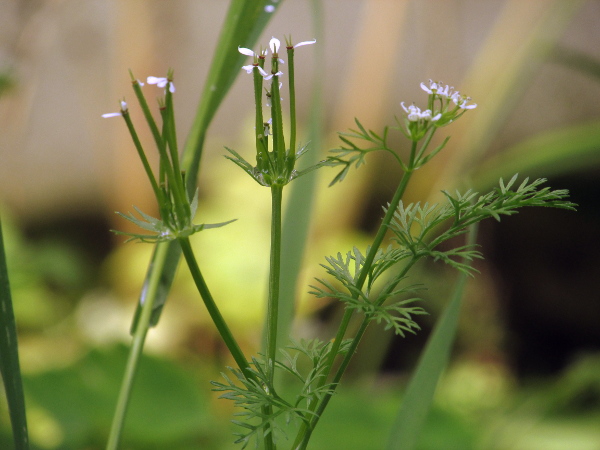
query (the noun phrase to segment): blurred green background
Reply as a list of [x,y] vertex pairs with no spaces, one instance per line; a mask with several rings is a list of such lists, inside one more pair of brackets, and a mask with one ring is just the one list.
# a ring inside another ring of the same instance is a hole
[[[548,176],[552,187],[570,189],[580,211],[531,210],[481,227],[479,240],[487,260],[477,264],[481,274],[469,284],[453,360],[438,389],[437,399],[419,447],[425,449],[600,449],[600,261],[598,257],[600,212],[600,3],[596,1],[442,0],[323,0],[324,52],[316,81],[312,46],[297,51],[299,117],[306,129],[309,119],[309,92],[314,82],[323,83],[324,138],[322,152],[337,145],[336,132],[352,127],[354,117],[378,132],[400,112],[399,101],[423,103],[426,96],[417,85],[430,78],[451,83],[480,105],[444,131],[453,136],[446,150],[415,178],[408,199],[437,201],[439,190],[472,185],[482,191],[517,172],[530,177]],[[127,353],[130,321],[152,249],[150,245],[126,244],[108,231],[129,226],[113,212],[131,210],[133,204],[150,213],[154,208],[150,189],[122,122],[101,119],[100,114],[117,110],[119,98],[133,99],[127,69],[142,79],[175,68],[176,102],[181,143],[192,121],[228,2],[196,1],[47,1],[5,0],[0,5],[0,196],[32,443],[39,449],[103,449]],[[200,222],[239,221],[193,238],[201,266],[221,308],[248,354],[259,350],[268,263],[269,196],[223,157],[225,145],[252,159],[253,95],[249,77],[239,77],[210,128],[200,175]],[[210,391],[210,383],[230,363],[184,269],[180,271],[159,326],[151,331],[125,429],[125,449],[232,449],[231,406]],[[373,328],[365,339],[343,386],[316,432],[312,449],[383,449],[406,382],[456,275],[437,264],[421,266],[414,277],[429,284],[423,305],[432,315],[419,319],[423,332],[400,340]],[[374,158],[340,185],[326,189],[334,171],[320,170],[312,225],[297,294],[299,317],[294,324],[294,336],[330,338],[341,309],[305,294],[325,255],[366,246],[382,215],[380,208],[392,195],[399,173],[387,160]],[[260,40],[291,33],[296,42],[314,37],[309,1],[289,0],[283,4]],[[0,400],[0,448],[12,448],[6,403]],[[399,152],[407,151],[407,143],[398,138]]]

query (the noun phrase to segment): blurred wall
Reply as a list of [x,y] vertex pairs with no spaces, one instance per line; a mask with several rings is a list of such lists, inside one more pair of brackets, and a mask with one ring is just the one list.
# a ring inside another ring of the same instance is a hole
[[[12,68],[17,86],[0,101],[0,201],[17,212],[25,220],[38,220],[67,210],[98,212],[112,216],[112,210],[127,210],[133,205],[153,205],[139,164],[122,123],[99,118],[102,113],[118,110],[118,99],[132,97],[127,70],[131,68],[139,78],[164,74],[169,67],[175,70],[180,141],[191,123],[228,2],[220,1],[85,1],[65,0],[44,1],[4,0],[0,5],[0,69]],[[335,131],[352,126],[355,115],[376,130],[401,111],[398,103],[423,99],[418,83],[432,77],[452,84],[472,95],[483,111],[495,108],[498,84],[503,82],[503,68],[520,56],[536,26],[552,23],[552,29],[538,30],[535,38],[557,39],[560,45],[600,58],[599,2],[493,0],[484,2],[473,0],[394,1],[374,0],[324,0],[325,46],[326,60],[321,72],[326,87],[325,112],[331,145]],[[477,141],[483,150],[498,150],[535,132],[599,116],[600,85],[564,66],[538,61],[528,53],[532,68],[519,74],[511,111],[500,115],[489,142]],[[247,125],[252,111],[252,96],[247,78],[240,76],[213,124],[206,151],[207,160],[222,165],[223,145],[235,145],[250,131]],[[312,38],[310,1],[288,0],[280,7],[262,40],[291,33],[296,41]],[[310,88],[312,56],[310,50],[299,55],[299,91]],[[544,22],[543,16],[564,8],[565,22]],[[308,96],[300,95],[300,118],[305,118]]]

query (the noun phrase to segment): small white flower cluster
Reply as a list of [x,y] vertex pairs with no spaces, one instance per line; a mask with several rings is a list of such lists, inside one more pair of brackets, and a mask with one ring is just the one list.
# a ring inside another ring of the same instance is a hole
[[407,114],[408,120],[412,122],[416,122],[420,120],[431,121],[435,122],[441,117],[441,113],[436,114],[436,116],[432,117],[432,113],[429,109],[422,111],[417,107],[413,104],[406,107],[402,101],[401,105]]
[[168,84],[168,88],[171,93],[175,93],[175,87],[172,81],[165,77],[159,77],[149,76],[147,79],[147,83],[150,84],[155,84],[159,87],[162,88],[166,88]]
[[[176,90],[173,82],[166,77],[158,77],[150,76],[146,78],[148,84],[156,84],[160,88],[168,88],[170,93],[174,93]],[[123,100],[121,103],[121,111],[118,112],[102,114],[102,118],[107,118],[121,116],[128,110],[127,103]],[[144,86],[144,83],[138,80],[136,81],[140,86]]]
[[443,86],[441,82],[435,82],[430,79],[429,82],[429,87],[427,87],[424,82],[420,84],[421,88],[427,93],[431,95],[436,95],[447,100],[452,100],[459,108],[464,109],[474,109],[478,105],[473,103],[469,104],[471,102],[471,98],[460,94],[458,91],[454,91],[454,87],[451,87],[448,85]]
[[[264,58],[268,55],[268,50],[263,50],[259,53],[256,53],[248,48],[238,47],[238,51],[242,54],[248,56],[252,56],[254,59],[254,63],[249,65],[241,66],[244,71],[249,74],[253,73],[253,69],[256,67],[261,76],[266,80],[270,80],[274,77],[278,77],[284,74],[279,70],[275,73],[269,73],[262,68],[258,63],[259,58]],[[276,58],[280,64],[284,64],[284,60],[278,57],[278,53],[281,46],[281,41],[273,36],[269,42],[269,48],[274,58]],[[295,48],[316,43],[316,39],[302,42],[287,48],[297,49]]]
[[[406,114],[405,123],[406,130],[405,134],[413,141],[417,141],[424,137],[433,127],[437,128],[445,126],[451,123],[458,118],[468,110],[476,108],[477,104],[472,103],[470,97],[462,95],[451,86],[429,80],[429,87],[424,83],[420,84],[421,88],[429,95],[428,104],[428,109],[422,110],[414,104],[407,106],[402,102],[400,103]],[[451,106],[452,101],[455,106]]]

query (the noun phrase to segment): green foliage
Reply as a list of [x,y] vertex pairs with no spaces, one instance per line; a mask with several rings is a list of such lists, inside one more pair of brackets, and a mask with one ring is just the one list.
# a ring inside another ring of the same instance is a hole
[[[62,440],[54,443],[45,443],[44,448],[76,449],[89,448],[103,448],[106,443],[105,434],[109,425],[127,356],[127,349],[123,344],[100,349],[93,349],[71,366],[24,376],[24,382],[30,403],[38,410],[43,410],[56,426]],[[202,435],[214,438],[215,419],[206,408],[208,397],[201,383],[186,368],[167,359],[154,356],[141,356],[140,369],[129,407],[127,424],[123,438],[123,448],[139,449],[162,448],[179,448],[177,443],[200,438]],[[32,423],[31,427],[37,429],[37,437],[45,426],[41,423]]]
[[[219,398],[232,400],[235,406],[243,410],[234,414],[244,420],[232,420],[233,423],[245,429],[245,431],[233,433],[237,438],[236,443],[241,443],[243,449],[255,438],[257,443],[269,433],[284,434],[283,430],[276,420],[283,415],[287,424],[296,417],[302,417],[307,411],[293,406],[275,393],[268,372],[267,362],[252,357],[252,367],[247,370],[255,376],[247,377],[238,369],[229,367],[230,372],[235,376],[235,382],[226,373],[221,374],[227,383],[222,383],[214,381],[210,382],[216,387],[212,390],[219,392],[224,392]],[[269,414],[264,413],[268,407]]]
[[392,266],[410,256],[405,250],[388,248],[386,252],[379,250],[369,271],[367,283],[365,289],[358,289],[356,282],[361,272],[364,268],[365,256],[355,247],[352,252],[347,252],[345,259],[340,253],[335,257],[325,257],[329,265],[321,265],[344,289],[337,288],[335,284],[323,279],[317,279],[326,289],[312,285],[312,294],[319,298],[336,298],[345,303],[347,308],[354,309],[362,312],[371,320],[385,323],[385,329],[394,329],[395,333],[404,336],[404,330],[412,333],[420,327],[411,319],[412,315],[427,314],[421,307],[408,306],[419,299],[413,298],[397,300],[385,305],[387,300],[406,294],[415,292],[421,287],[412,285],[397,288],[398,284],[407,278],[402,275],[394,276],[374,296],[372,290],[376,279]]
[[[236,219],[224,222],[213,224],[201,224],[197,225],[191,224],[182,229],[172,229],[161,220],[145,214],[141,210],[134,206],[134,208],[144,220],[137,219],[132,213],[127,214],[117,213],[118,215],[131,222],[143,229],[153,232],[153,234],[146,234],[132,233],[113,230],[114,233],[131,237],[126,242],[132,241],[147,242],[155,243],[173,240],[179,238],[185,238],[190,236],[205,229],[218,228],[234,222]],[[195,205],[192,204],[192,210],[195,211]]]
[[[310,407],[323,398],[332,388],[331,384],[318,383],[322,377],[332,346],[330,341],[326,343],[316,339],[297,342],[292,341],[286,348],[281,350],[284,360],[275,360],[275,366],[282,374],[287,374],[300,383],[300,388],[293,401],[287,401],[277,393],[269,376],[269,361],[262,358],[253,357],[249,371],[253,376],[247,377],[238,369],[227,367],[233,376],[222,373],[225,383],[213,381],[214,391],[223,392],[220,398],[231,400],[241,411],[233,415],[244,420],[231,420],[235,424],[242,427],[245,431],[235,433],[238,442],[244,448],[254,440],[257,445],[269,432],[281,437],[286,437],[285,426],[299,421],[307,423],[314,414]],[[343,354],[348,351],[350,340],[340,346],[338,353]]]
[[[457,191],[454,196],[443,190],[447,202],[442,205],[412,204],[405,207],[400,203],[390,224],[396,242],[416,256],[429,256],[442,261],[461,271],[471,274],[472,268],[460,260],[470,261],[483,256],[474,249],[474,245],[467,245],[444,251],[434,250],[442,243],[465,233],[469,226],[491,217],[499,221],[502,215],[511,215],[517,213],[518,208],[536,206],[552,207],[573,210],[576,205],[564,199],[568,197],[568,190],[552,190],[548,187],[538,188],[547,180],[539,179],[530,182],[527,177],[516,190],[510,190],[517,180],[517,174],[505,185],[501,178],[498,187],[483,196],[469,189],[463,194]],[[432,232],[446,222],[450,222],[449,227],[437,236],[432,238]]]
[[[415,203],[405,206],[400,202],[389,225],[394,235],[393,239],[398,246],[394,249],[391,245],[385,250],[379,249],[371,265],[365,268],[365,257],[356,247],[344,256],[339,252],[336,257],[326,257],[327,265],[321,265],[335,281],[316,278],[323,287],[312,286],[312,294],[319,298],[336,298],[345,303],[347,308],[361,311],[367,319],[385,323],[385,329],[393,329],[395,333],[404,336],[405,331],[412,332],[419,327],[411,316],[425,314],[423,308],[411,306],[418,298],[403,298],[423,287],[411,285],[397,287],[407,279],[406,273],[418,259],[428,257],[439,260],[468,275],[472,275],[475,269],[471,265],[472,260],[483,257],[474,244],[468,244],[445,250],[438,250],[440,244],[464,234],[469,226],[490,217],[500,220],[500,216],[516,214],[518,208],[529,206],[541,206],[574,209],[574,204],[563,199],[569,194],[564,190],[551,190],[547,187],[538,189],[546,180],[540,179],[530,182],[526,178],[515,191],[511,190],[517,179],[516,175],[506,184],[500,179],[499,187],[484,195],[469,190],[463,194],[457,191],[454,197],[445,191],[446,201],[443,205],[434,205]],[[381,289],[374,290],[375,281],[388,271],[403,261],[405,266],[388,279]],[[368,270],[365,287],[359,287],[358,282],[363,270]],[[449,224],[445,230],[439,233],[440,227]]]
[[[341,170],[334,178],[329,186],[332,186],[338,182],[343,181],[352,166],[358,169],[361,166],[366,163],[365,158],[368,153],[381,150],[389,152],[396,157],[402,166],[405,168],[404,164],[399,160],[396,154],[388,145],[387,141],[388,137],[389,127],[385,127],[381,136],[371,130],[366,130],[359,120],[355,118],[358,130],[351,129],[350,132],[342,132],[338,133],[340,140],[345,144],[338,148],[329,151],[336,156],[328,156],[327,160],[327,165],[334,167],[342,166]],[[357,139],[365,141],[373,145],[369,148],[363,149],[353,142],[352,139]]]

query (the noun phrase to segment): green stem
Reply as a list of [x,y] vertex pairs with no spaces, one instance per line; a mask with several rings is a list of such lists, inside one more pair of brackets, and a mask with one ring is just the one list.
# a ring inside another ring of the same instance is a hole
[[[393,217],[394,213],[400,202],[412,175],[413,165],[416,151],[417,143],[413,141],[409,161],[408,170],[404,172],[397,189],[393,197],[388,206],[387,211],[366,257],[365,261],[355,285],[358,290],[361,290],[366,280],[378,250],[388,230],[388,227]],[[337,333],[333,341],[332,347],[329,353],[327,363],[319,382],[319,388],[325,384],[333,368],[334,363],[354,312],[354,309],[346,309]],[[293,448],[305,448],[313,428],[312,421],[310,427],[303,423],[297,435]],[[329,402],[327,393],[322,401],[315,405],[315,410],[320,409],[320,404],[325,401],[325,405]]]
[[296,151],[296,107],[295,84],[294,55],[294,47],[287,48],[288,62],[288,88],[289,94],[290,116],[290,152],[292,153]]
[[[260,382],[250,370],[250,366],[246,358],[225,321],[216,304],[201,273],[188,238],[179,238],[178,241],[185,259],[197,288],[212,319],[220,335],[243,375],[248,379],[260,384]],[[264,445],[266,450],[275,450],[273,439],[272,432],[268,423],[265,427]],[[263,407],[263,414],[268,417],[273,414],[271,407]]]
[[145,171],[151,184],[152,188],[159,203],[159,206],[163,206],[165,203],[162,197],[162,191],[160,190],[153,173],[138,136],[134,126],[129,115],[129,111],[123,111],[122,115],[125,121],[136,149],[143,165]]
[[[305,449],[310,439],[311,435],[324,411],[332,397],[352,358],[355,353],[358,346],[363,337],[370,322],[371,318],[367,314],[364,318],[336,373],[331,383],[331,389],[327,392],[319,403],[314,416],[304,436],[299,449]],[[397,277],[397,280],[400,281],[421,256],[417,255],[412,257],[408,263]],[[389,292],[394,289],[397,283],[395,283],[388,288]],[[386,301],[384,296],[382,300],[378,305]]]
[[273,386],[274,376],[275,361],[277,349],[277,328],[279,317],[280,274],[281,264],[281,250],[282,230],[281,226],[282,210],[282,186],[275,185],[271,187],[272,201],[271,232],[270,266],[269,285],[269,293],[267,311],[267,321],[266,352],[267,356],[269,381]]
[[239,368],[246,378],[252,379],[253,375],[249,371],[249,364],[223,317],[211,294],[201,273],[188,238],[179,238],[178,241],[187,264],[193,279],[205,305],[219,333]]
[[[162,272],[162,267],[155,266],[148,281],[147,288],[146,302],[144,303],[139,321],[135,331],[120,391],[106,448],[108,450],[117,450],[122,432],[126,413],[130,398],[131,391],[147,333],[149,328],[149,324]],[[159,264],[165,261],[166,253],[169,245],[166,242],[157,244],[155,261]]]

